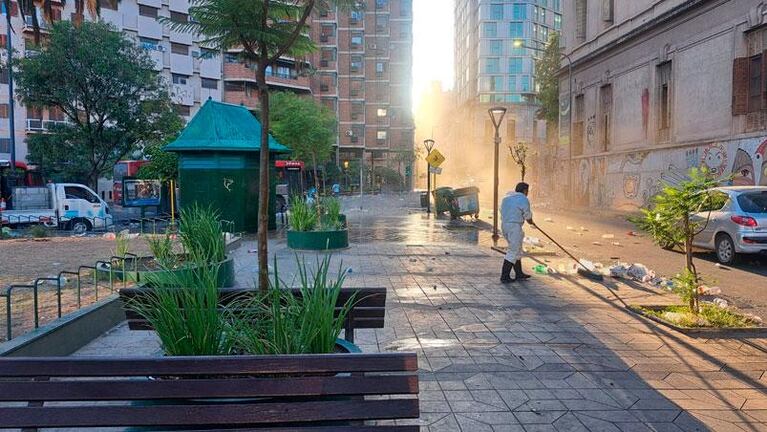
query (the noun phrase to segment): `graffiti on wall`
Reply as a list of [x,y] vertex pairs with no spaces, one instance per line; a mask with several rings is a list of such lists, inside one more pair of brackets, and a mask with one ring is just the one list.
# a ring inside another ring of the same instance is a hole
[[758,147],[755,152],[756,166],[759,170],[760,176],[759,185],[767,186],[767,138]]
[[728,155],[726,150],[722,143],[714,143],[707,146],[703,149],[703,154],[701,160],[701,166],[707,168],[714,176],[722,176],[726,171],[728,159]]
[[700,156],[699,147],[689,149],[685,150],[685,155],[686,167],[689,169],[695,167],[700,167]]
[[623,180],[623,189],[624,197],[628,199],[635,199],[639,195],[641,184],[641,175],[637,174],[625,174]]
[[591,149],[595,145],[596,137],[596,119],[595,115],[591,115],[588,119],[586,131],[586,136],[588,145]]
[[754,165],[752,157],[747,152],[740,147],[736,152],[731,173],[732,173],[732,185],[737,186],[750,186],[755,185],[754,169]]

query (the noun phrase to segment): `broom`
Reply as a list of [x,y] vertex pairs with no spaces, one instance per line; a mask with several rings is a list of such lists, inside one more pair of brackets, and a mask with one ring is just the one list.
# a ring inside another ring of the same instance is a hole
[[577,269],[577,273],[589,279],[597,281],[603,281],[603,276],[590,270],[577,259],[568,251],[548,234],[542,229],[537,225],[535,225],[538,230],[546,237],[562,250],[566,254],[581,267]]

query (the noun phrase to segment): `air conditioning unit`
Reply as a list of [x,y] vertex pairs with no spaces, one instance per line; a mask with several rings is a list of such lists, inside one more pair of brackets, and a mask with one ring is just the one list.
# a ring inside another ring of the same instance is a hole
[[369,43],[368,46],[369,49],[373,49],[373,50],[377,49],[377,44],[373,43]]

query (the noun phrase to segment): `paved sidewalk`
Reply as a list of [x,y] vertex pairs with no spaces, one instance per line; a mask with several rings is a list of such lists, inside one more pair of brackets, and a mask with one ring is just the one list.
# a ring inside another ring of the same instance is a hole
[[[357,340],[364,351],[417,351],[421,370],[421,423],[428,431],[674,431],[683,430],[752,431],[767,430],[767,396],[764,373],[767,368],[766,339],[718,340],[695,339],[658,327],[627,312],[613,293],[619,294],[627,303],[670,303],[676,298],[607,281],[611,288],[580,278],[541,276],[524,283],[502,285],[497,282],[501,256],[484,246],[484,233],[454,233],[433,220],[408,211],[404,202],[384,212],[375,209],[348,211],[354,239],[362,242],[332,256],[334,261],[352,269],[347,275],[346,286],[386,286],[389,290],[385,330],[357,331]],[[157,339],[145,332],[129,332],[123,325],[79,351],[80,355],[158,354]],[[246,252],[256,247],[250,241],[235,252],[239,284],[253,284],[256,255]],[[295,269],[295,255],[278,235],[270,248],[277,256],[280,273],[288,277]],[[300,254],[312,262],[315,254]]]

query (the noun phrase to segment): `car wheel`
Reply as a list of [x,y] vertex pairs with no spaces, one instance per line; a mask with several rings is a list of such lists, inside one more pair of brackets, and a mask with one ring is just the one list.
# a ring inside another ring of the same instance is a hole
[[70,223],[70,230],[76,235],[81,235],[89,231],[91,227],[89,222],[85,220],[81,219],[76,219]]
[[734,243],[732,239],[729,235],[725,234],[721,234],[717,236],[715,244],[716,250],[715,250],[718,262],[722,264],[731,264],[735,262],[737,257]]

